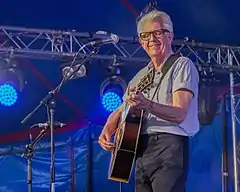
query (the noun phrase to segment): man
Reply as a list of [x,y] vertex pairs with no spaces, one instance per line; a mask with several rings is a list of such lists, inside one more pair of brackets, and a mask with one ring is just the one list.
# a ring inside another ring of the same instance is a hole
[[[153,10],[141,18],[137,27],[140,43],[151,59],[149,65],[140,70],[134,78],[130,81],[129,86],[134,88],[142,76],[148,72],[149,68],[154,67],[155,71],[154,82],[149,91],[141,93],[132,93],[124,96],[125,101],[134,109],[144,109],[146,112],[143,126],[141,130],[136,161],[136,171],[135,176],[136,192],[185,192],[187,176],[188,171],[189,137],[194,135],[198,132],[199,128],[197,99],[198,97],[198,84],[199,78],[197,70],[191,60],[185,57],[178,58],[165,76],[157,93],[153,101],[150,100],[159,81],[161,74],[161,70],[168,57],[172,54],[173,26],[171,19],[166,13],[155,10]],[[113,133],[117,125],[117,122],[123,109],[124,103],[121,107],[110,115],[102,132],[99,138],[99,142],[103,149],[108,150],[112,150],[114,146],[110,141],[110,137]]]

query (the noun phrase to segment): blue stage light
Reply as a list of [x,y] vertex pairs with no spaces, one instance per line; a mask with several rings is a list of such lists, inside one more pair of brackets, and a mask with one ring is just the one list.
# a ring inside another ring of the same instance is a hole
[[3,84],[1,85],[0,86],[0,103],[1,105],[9,107],[14,105],[16,102],[18,97],[16,89],[11,85],[9,84]]
[[112,112],[114,111],[121,106],[122,102],[122,99],[121,98],[117,93],[113,92],[109,91],[111,92],[107,92],[103,94],[102,99],[102,104],[103,106],[107,111]]
[[101,102],[104,109],[108,112],[112,112],[114,111],[121,106],[122,102],[122,97],[125,92],[127,85],[124,79],[123,79],[119,76],[111,76],[107,78],[106,78],[101,85],[100,90],[101,90],[100,94],[101,98]]

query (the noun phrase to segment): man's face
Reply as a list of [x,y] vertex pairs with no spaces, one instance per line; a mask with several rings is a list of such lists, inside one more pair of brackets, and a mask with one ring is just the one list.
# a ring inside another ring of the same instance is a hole
[[169,47],[171,47],[171,45],[173,37],[173,33],[172,33],[165,29],[164,28],[162,23],[161,20],[158,20],[154,21],[148,21],[144,23],[142,33],[140,33],[139,41],[142,46],[147,53],[151,58],[154,57],[161,57],[165,56],[166,52],[169,51]]

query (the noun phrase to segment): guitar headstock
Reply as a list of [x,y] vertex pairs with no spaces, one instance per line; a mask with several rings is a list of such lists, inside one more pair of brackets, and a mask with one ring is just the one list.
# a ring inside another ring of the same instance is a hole
[[140,79],[140,81],[137,86],[137,91],[140,91],[141,92],[145,90],[148,86],[152,84],[154,79],[154,73],[155,75],[154,70],[155,69],[150,69],[152,70],[149,70],[147,74]]

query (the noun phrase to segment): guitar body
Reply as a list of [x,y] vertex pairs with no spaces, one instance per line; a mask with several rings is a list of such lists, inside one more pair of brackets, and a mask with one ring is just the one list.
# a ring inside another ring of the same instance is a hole
[[[124,119],[120,119],[116,131],[114,141],[115,148],[112,154],[109,169],[109,174],[108,178],[116,181],[128,183],[130,178],[133,166],[135,159],[137,149],[138,141],[141,130],[143,118],[143,110],[134,110],[134,111],[130,108],[127,112],[122,112],[127,114],[124,115]],[[150,85],[152,84],[154,77],[154,71],[150,70],[140,81],[136,87],[136,91],[142,92]],[[127,106],[127,102],[125,106]]]
[[135,159],[137,149],[138,141],[141,129],[142,121],[142,111],[139,111],[139,115],[134,117],[129,114],[126,119],[124,123],[117,128],[117,133],[116,131],[114,142],[116,147],[114,151],[112,153],[111,160],[109,168],[109,179],[121,182],[125,182],[126,183],[129,181]]

